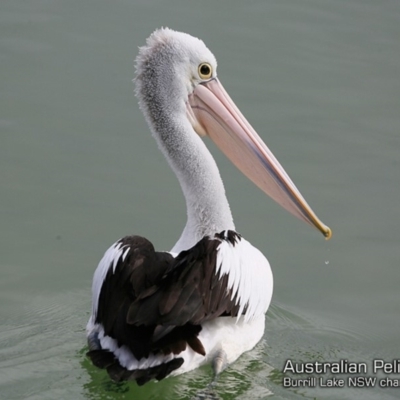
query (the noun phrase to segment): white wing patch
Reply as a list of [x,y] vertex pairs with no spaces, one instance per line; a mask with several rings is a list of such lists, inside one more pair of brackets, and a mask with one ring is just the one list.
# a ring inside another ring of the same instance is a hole
[[126,245],[122,245],[121,241],[117,241],[106,251],[103,257],[100,261],[96,270],[94,274],[92,286],[92,314],[91,318],[94,322],[96,318],[97,312],[98,302],[100,294],[101,289],[106,276],[111,266],[112,266],[114,272],[119,261],[122,255],[122,260],[124,261],[128,253],[130,248]]
[[227,240],[222,241],[218,248],[216,272],[221,277],[228,273],[228,286],[232,291],[232,299],[236,298],[236,304],[240,304],[237,320],[239,319],[246,306],[247,306],[246,314],[243,316],[245,323],[265,313],[267,310],[271,301],[273,286],[273,278],[271,269],[268,261],[260,251],[254,247],[242,237],[234,246]]

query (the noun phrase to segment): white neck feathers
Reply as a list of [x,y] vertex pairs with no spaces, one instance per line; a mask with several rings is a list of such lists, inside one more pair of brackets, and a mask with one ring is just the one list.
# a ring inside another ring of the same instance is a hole
[[206,235],[212,235],[223,230],[234,230],[234,223],[221,178],[215,162],[202,140],[193,129],[186,115],[186,103],[188,95],[188,87],[182,65],[173,61],[173,51],[177,50],[172,44],[160,41],[159,45],[146,46],[141,48],[137,61],[136,94],[139,100],[139,104],[159,146],[177,176],[186,200],[187,214],[187,223],[180,238],[172,250],[176,252],[189,248]]

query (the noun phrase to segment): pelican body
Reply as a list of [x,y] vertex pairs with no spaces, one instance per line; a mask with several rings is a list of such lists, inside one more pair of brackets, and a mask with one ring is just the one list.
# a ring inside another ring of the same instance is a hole
[[94,364],[106,369],[113,380],[135,380],[140,385],[152,379],[160,380],[167,376],[180,374],[211,362],[217,373],[234,361],[244,352],[252,349],[263,336],[266,312],[270,304],[273,290],[273,277],[269,263],[262,253],[237,233],[220,175],[215,162],[202,140],[202,136],[209,136],[235,165],[262,190],[294,215],[320,230],[329,239],[331,230],[317,218],[278,161],[237,108],[217,78],[217,63],[214,56],[202,41],[187,34],[167,29],[158,29],[149,37],[145,46],[140,48],[136,63],[135,89],[140,107],[161,150],[178,178],[186,200],[187,223],[178,241],[170,252],[157,252],[148,240],[139,236],[128,236],[117,241],[106,251],[94,274],[92,289],[92,313],[87,326],[89,349],[88,355]]

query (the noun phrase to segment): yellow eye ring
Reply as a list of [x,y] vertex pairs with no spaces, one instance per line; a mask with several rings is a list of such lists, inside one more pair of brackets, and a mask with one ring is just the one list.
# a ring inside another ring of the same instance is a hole
[[205,62],[203,63],[201,63],[198,67],[198,73],[201,79],[208,79],[212,77],[212,68],[210,64]]

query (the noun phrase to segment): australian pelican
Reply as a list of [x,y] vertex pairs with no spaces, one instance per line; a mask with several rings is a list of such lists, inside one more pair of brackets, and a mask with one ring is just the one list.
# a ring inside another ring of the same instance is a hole
[[149,37],[145,46],[140,48],[136,63],[136,93],[142,111],[160,148],[177,176],[186,200],[187,212],[187,223],[178,241],[170,252],[157,252],[147,239],[137,236],[128,236],[117,241],[106,251],[95,272],[92,287],[92,313],[87,326],[89,349],[88,354],[94,364],[107,370],[113,380],[136,380],[139,386],[152,379],[160,380],[169,375],[177,375],[208,363],[213,364],[216,374],[244,352],[253,348],[263,335],[265,314],[270,304],[273,288],[273,278],[269,263],[262,253],[237,233],[220,175],[215,162],[202,140],[201,136],[209,136],[235,165],[262,190],[294,215],[320,230],[327,239],[332,233],[315,215],[278,161],[237,108],[217,78],[217,63],[214,56],[201,40],[186,34],[167,29],[158,29]]

